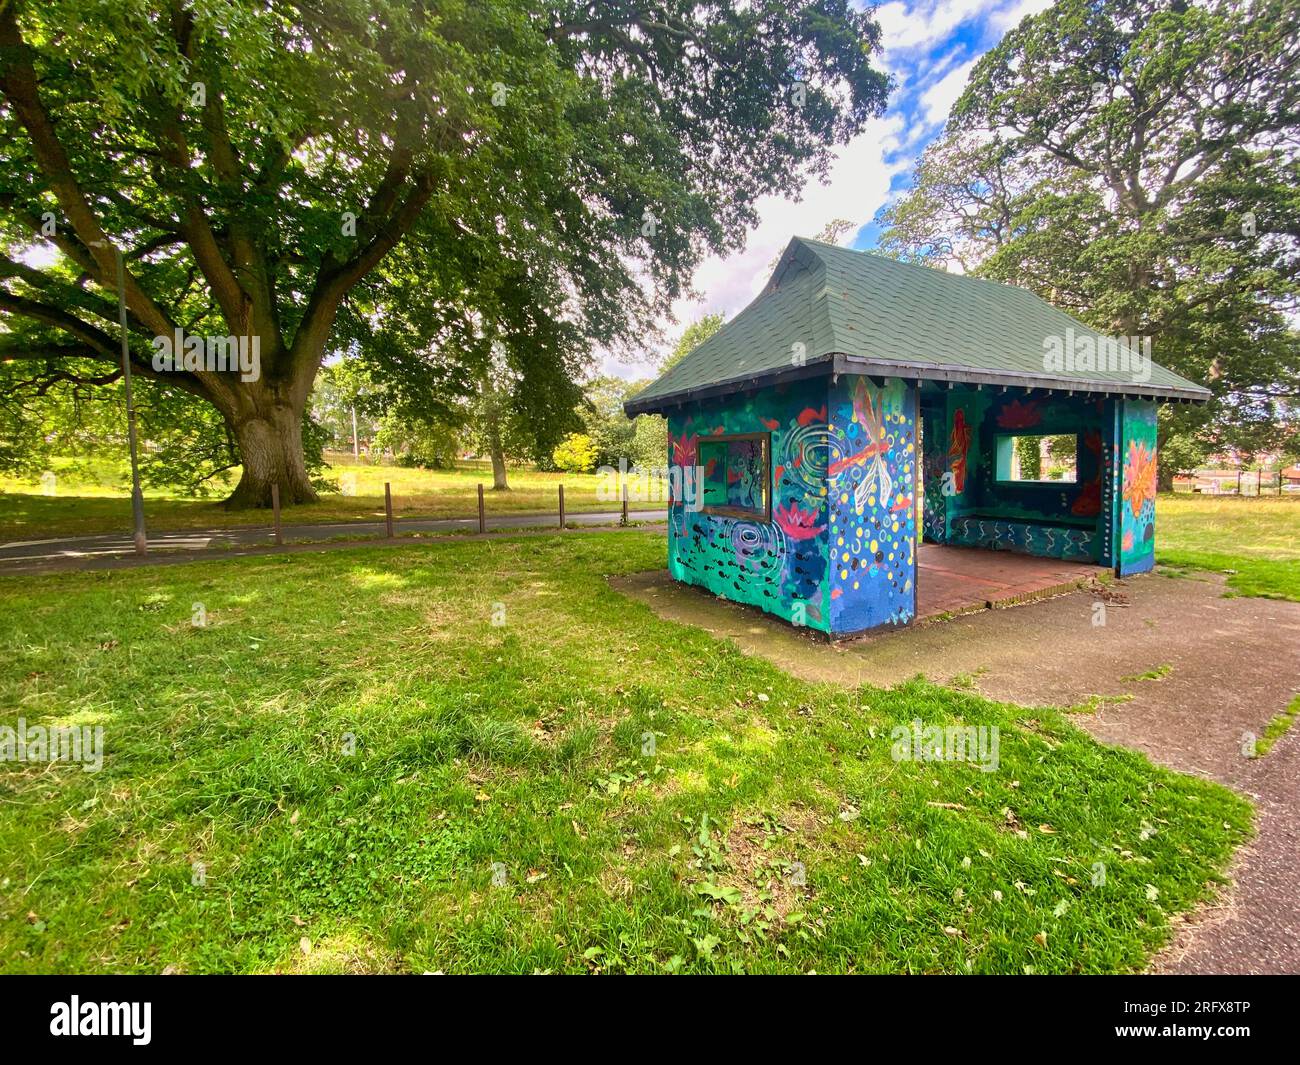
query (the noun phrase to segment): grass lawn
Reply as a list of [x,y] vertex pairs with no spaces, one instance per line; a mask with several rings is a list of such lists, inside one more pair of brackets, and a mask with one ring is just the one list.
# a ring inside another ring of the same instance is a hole
[[[1158,768],[1136,753],[1100,746],[1056,711],[1021,709],[917,681],[893,691],[812,686],[612,592],[604,575],[663,565],[663,536],[634,532],[494,540],[232,560],[164,568],[0,579],[0,697],[6,723],[103,725],[104,768],[0,762],[0,970],[32,971],[291,971],[1106,972],[1138,969],[1168,934],[1170,918],[1202,898],[1250,827],[1249,804],[1218,785]],[[999,727],[999,767],[987,774],[971,763],[893,760],[891,729],[915,720]],[[206,628],[191,624],[196,602],[207,610]]]
[[1163,566],[1180,570],[1205,569],[1231,573],[1227,587],[1236,594],[1300,601],[1300,499],[1289,497],[1236,498],[1230,497],[1161,495],[1157,500],[1156,559]]
[[[384,516],[384,482],[390,481],[396,518],[463,518],[477,515],[477,484],[485,484],[487,515],[558,511],[558,485],[565,485],[566,512],[615,511],[621,504],[599,500],[597,493],[601,480],[597,475],[510,470],[510,492],[491,492],[491,469],[469,464],[448,472],[385,466],[341,464],[328,468],[326,474],[349,493],[324,493],[318,503],[284,509],[285,523],[315,523],[382,520]],[[83,465],[65,474],[56,466],[56,495],[43,495],[39,484],[0,476],[0,542],[130,531],[129,473],[120,463]],[[166,492],[146,491],[145,509],[147,526],[158,531],[271,523],[269,512],[226,511],[218,501],[183,498]],[[630,501],[630,510],[663,509],[663,503]]]

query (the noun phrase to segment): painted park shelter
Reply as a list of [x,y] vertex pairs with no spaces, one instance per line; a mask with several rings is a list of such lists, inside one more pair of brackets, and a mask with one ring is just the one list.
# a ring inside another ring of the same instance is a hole
[[787,246],[765,288],[746,308],[626,405],[628,415],[657,411],[669,419],[671,479],[669,568],[673,577],[836,637],[909,622],[916,614],[918,541],[1094,562],[1127,576],[1153,567],[1157,402],[1201,402],[1208,391],[1150,362],[1149,347],[1101,336],[1026,290],[797,238]]

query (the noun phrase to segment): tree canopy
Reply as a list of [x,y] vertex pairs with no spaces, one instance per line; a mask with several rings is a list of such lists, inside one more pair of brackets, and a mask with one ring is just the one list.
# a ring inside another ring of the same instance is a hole
[[[831,151],[883,110],[889,79],[869,64],[880,30],[845,0],[752,0],[744,4],[685,0],[495,0],[491,5],[459,0],[184,0],[105,4],[87,0],[12,0],[0,7],[0,357],[7,361],[0,388],[30,396],[58,381],[110,386],[117,378],[116,251],[122,251],[133,370],[215,410],[243,465],[233,503],[264,506],[274,481],[292,502],[314,497],[302,455],[302,423],[313,380],[330,350],[368,359],[385,385],[433,402],[470,392],[494,357],[504,356],[521,383],[514,401],[535,407],[535,423],[574,406],[574,382],[593,345],[626,346],[683,291],[700,256],[740,246],[762,195],[795,192],[809,175],[825,172]],[[260,375],[253,381],[200,361],[159,370],[152,345],[180,330],[184,336],[243,338],[260,346]]]
[[1221,442],[1252,451],[1280,445],[1296,428],[1295,402],[1300,393],[1300,340],[1294,327],[1300,266],[1300,168],[1296,154],[1300,96],[1300,44],[1294,31],[1295,5],[1287,0],[1216,0],[1200,4],[1171,0],[1059,0],[1052,8],[1026,19],[978,62],[941,138],[923,154],[912,190],[883,213],[882,251],[929,264],[955,261],[980,275],[1023,285],[1108,333],[1152,336],[1155,360],[1210,387],[1217,399],[1205,408],[1162,410],[1162,435],[1198,433],[1208,446]]

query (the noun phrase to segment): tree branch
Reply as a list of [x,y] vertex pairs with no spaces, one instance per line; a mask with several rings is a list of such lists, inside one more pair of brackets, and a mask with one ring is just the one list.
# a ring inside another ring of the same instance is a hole
[[[112,291],[116,277],[116,258],[113,247],[73,173],[70,160],[40,99],[36,74],[31,62],[28,47],[22,38],[16,21],[15,4],[0,6],[0,89],[29,136],[36,160],[78,238],[98,267],[96,278],[103,287]],[[170,334],[174,327],[169,318],[143,290],[130,272],[124,269],[126,301],[140,321],[157,334]]]

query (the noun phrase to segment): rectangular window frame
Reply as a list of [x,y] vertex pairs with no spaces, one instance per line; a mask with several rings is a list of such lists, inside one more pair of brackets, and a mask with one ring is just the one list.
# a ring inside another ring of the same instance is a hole
[[[771,432],[752,432],[703,436],[697,439],[699,448],[711,444],[750,441],[761,442],[764,491],[763,490],[764,506],[761,510],[727,505],[703,504],[700,510],[702,514],[770,524],[772,520],[772,487]],[[700,453],[701,476],[698,490],[703,498],[704,488],[702,472],[704,468],[702,449]]]
[[[1039,486],[1058,488],[1065,486],[1074,486],[1078,484],[1079,455],[1082,449],[1082,431],[1066,432],[1025,432],[1021,431],[1009,432],[1005,431],[994,434],[994,482],[999,485],[1032,487]],[[1025,437],[1056,437],[1058,436],[1073,436],[1075,440],[1075,480],[1069,481],[1046,478],[1036,479],[1023,479],[1005,478],[1000,475],[1002,441],[1012,441]]]

